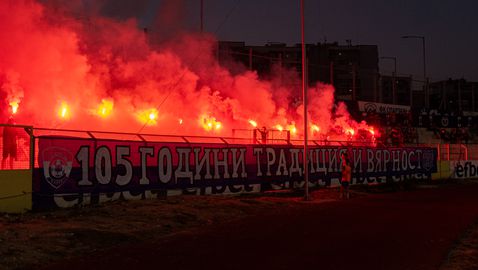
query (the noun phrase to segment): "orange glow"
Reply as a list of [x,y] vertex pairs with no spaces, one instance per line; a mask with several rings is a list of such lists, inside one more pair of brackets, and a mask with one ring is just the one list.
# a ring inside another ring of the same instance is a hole
[[369,130],[369,132],[373,135],[375,135],[375,132],[373,127],[372,126]]
[[70,109],[67,103],[63,101],[60,106],[59,110],[58,111],[58,116],[63,119],[69,119],[70,117]]
[[348,134],[351,136],[354,136],[355,132],[355,130],[351,128],[352,129],[347,129],[346,132]]
[[202,116],[201,126],[202,124],[202,126],[206,131],[219,130],[222,128],[222,124],[219,120],[218,122],[215,117]]
[[9,104],[11,107],[12,114],[16,114],[18,110],[19,104],[19,102],[17,101],[11,101]]
[[109,116],[111,113],[113,109],[114,104],[112,100],[106,99],[102,99],[101,103],[98,107],[97,110],[97,114],[101,117],[105,118]]
[[146,125],[156,125],[157,123],[158,115],[159,113],[157,109],[156,108],[152,108],[150,109],[144,110],[137,113],[137,117],[140,122]]
[[257,122],[253,120],[249,120],[249,122],[253,127],[257,127]]
[[[171,44],[155,44],[146,38],[143,29],[133,21],[114,20],[101,16],[100,12],[92,12],[90,20],[78,20],[68,6],[59,10],[45,0],[10,1],[2,0],[0,4],[0,12],[5,36],[0,43],[1,61],[0,89],[2,102],[2,119],[14,118],[15,122],[37,127],[134,133],[196,137],[195,142],[221,143],[216,139],[198,138],[202,136],[233,138],[228,143],[247,143],[267,137],[267,143],[281,144],[288,143],[285,139],[303,140],[308,136],[320,142],[330,135],[330,141],[368,141],[386,131],[378,123],[376,130],[371,131],[371,125],[353,118],[348,109],[351,105],[356,108],[356,102],[346,103],[334,98],[344,93],[335,93],[334,85],[322,83],[311,83],[307,91],[310,108],[304,113],[296,82],[300,81],[301,74],[278,65],[267,65],[268,77],[239,67],[218,62],[215,52],[216,41],[213,36],[205,37],[189,31],[174,36],[175,49],[169,48]],[[61,12],[61,23],[47,16]],[[200,59],[194,60],[197,49],[204,47],[211,49],[201,50]],[[94,33],[88,33],[87,29],[93,30],[91,22],[95,24]],[[283,50],[294,50],[293,46]],[[42,49],[46,43],[49,49]],[[276,162],[282,162],[277,155]],[[308,119],[304,124],[304,115]],[[168,140],[181,141],[173,138]]]
[[311,130],[314,132],[320,132],[320,127],[314,124],[311,126]]
[[292,134],[296,134],[297,133],[297,129],[293,123],[291,126],[290,124],[287,128]]

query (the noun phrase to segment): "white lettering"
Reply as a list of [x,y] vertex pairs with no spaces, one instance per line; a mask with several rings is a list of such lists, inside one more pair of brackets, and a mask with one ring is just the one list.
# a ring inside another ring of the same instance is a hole
[[281,176],[283,172],[284,175],[288,175],[287,165],[286,162],[285,153],[284,149],[280,149],[279,163],[278,166],[276,173],[277,176]]
[[270,171],[271,167],[275,162],[276,158],[275,151],[273,148],[266,148],[267,158],[267,171],[266,175],[269,176],[271,176],[271,172]]
[[245,155],[246,149],[244,148],[239,149],[239,158],[237,158],[237,151],[238,149],[234,148],[231,149],[232,154],[233,164],[233,171],[232,178],[238,178],[238,172],[240,165],[242,169],[241,178],[245,178],[247,177],[247,173],[245,167]]
[[170,149],[166,147],[162,147],[164,148],[161,148],[158,154],[158,170],[159,178],[160,182],[165,183],[167,183],[171,181],[172,173],[172,157]]
[[222,153],[223,159],[221,160],[219,160],[219,149],[213,149],[214,162],[215,170],[214,175],[214,179],[220,179],[219,171],[219,167],[222,166],[224,169],[224,176],[222,176],[226,179],[230,178],[230,176],[228,170],[228,149],[222,149]]
[[178,178],[185,178],[189,179],[191,185],[192,183],[193,185],[193,174],[190,170],[190,157],[191,149],[189,148],[176,148],[176,150],[178,154],[179,161],[178,162],[178,166],[175,171],[175,179],[177,183]]
[[128,184],[131,180],[133,175],[133,171],[131,162],[128,159],[124,158],[130,156],[130,150],[129,146],[117,146],[116,151],[116,157],[117,171],[119,166],[123,166],[125,168],[125,172],[123,176],[118,174],[116,178],[116,183],[120,186],[124,186]]
[[199,160],[199,153],[201,152],[201,148],[194,148],[195,158],[195,163],[196,171],[194,179],[196,180],[200,180],[201,178],[200,172],[201,172],[203,167],[207,168],[206,169],[206,172],[205,179],[212,179],[212,176],[210,172],[210,149],[205,148],[203,156],[201,160]]
[[150,179],[147,176],[147,156],[149,156],[153,157],[154,155],[154,147],[139,147],[139,151],[141,155],[141,177],[139,181],[140,185],[147,185],[150,183]]
[[253,152],[256,157],[257,167],[257,176],[262,176],[261,163],[260,155],[263,153],[263,149],[261,148],[254,148]]
[[111,179],[111,155],[109,150],[106,146],[102,146],[97,150],[95,160],[95,171],[96,177],[99,183],[105,185],[110,183]]
[[302,176],[302,171],[300,167],[299,158],[300,149],[290,149],[291,157],[291,165],[289,171],[289,176],[291,176],[295,173],[297,173],[300,175],[298,176]]

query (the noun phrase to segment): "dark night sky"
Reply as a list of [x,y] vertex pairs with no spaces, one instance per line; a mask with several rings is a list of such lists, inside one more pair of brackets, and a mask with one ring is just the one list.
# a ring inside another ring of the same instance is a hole
[[[468,80],[478,81],[478,34],[476,29],[478,18],[476,14],[478,7],[478,1],[474,0],[417,0],[330,0],[326,1],[314,0],[305,0],[306,10],[306,41],[311,43],[327,41],[345,44],[345,40],[350,39],[354,45],[379,45],[379,56],[397,56],[398,74],[411,75],[418,77],[423,77],[422,42],[418,39],[401,39],[402,35],[420,35],[426,37],[427,73],[432,81],[450,78],[464,78]],[[219,40],[243,41],[251,45],[260,45],[269,42],[284,42],[290,45],[300,42],[299,0],[205,0],[205,30],[217,34]],[[178,13],[173,16],[181,27],[195,30],[199,28],[199,0],[169,0],[169,9]],[[157,12],[158,8],[167,5],[166,0],[142,0],[140,9],[129,8],[139,18],[141,26],[154,27],[152,23],[162,12]],[[381,73],[389,73],[393,71],[393,60],[380,60]],[[122,3],[132,1],[114,1],[116,8]]]

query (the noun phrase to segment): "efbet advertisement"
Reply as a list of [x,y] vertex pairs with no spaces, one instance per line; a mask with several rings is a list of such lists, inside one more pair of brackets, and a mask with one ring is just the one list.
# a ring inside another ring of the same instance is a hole
[[478,178],[478,161],[474,160],[466,160],[464,161],[450,161],[450,168],[453,168],[452,179],[474,179]]
[[[34,208],[70,207],[80,204],[92,204],[121,199],[142,199],[175,194],[219,194],[228,193],[259,192],[272,189],[300,187],[303,183],[303,149],[297,146],[285,145],[235,145],[203,143],[153,143],[49,137],[40,137],[38,145],[38,168],[34,169],[33,198]],[[400,181],[404,177],[429,178],[432,172],[436,172],[437,153],[434,148],[417,147],[399,148],[315,146],[309,148],[310,186],[321,185],[329,186],[338,184],[340,180],[341,154],[346,152],[352,165],[352,184],[382,183],[389,179]]]

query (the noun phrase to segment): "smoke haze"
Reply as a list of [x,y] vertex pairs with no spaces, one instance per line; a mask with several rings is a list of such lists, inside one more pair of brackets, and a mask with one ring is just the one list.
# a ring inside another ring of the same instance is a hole
[[[233,72],[217,62],[215,52],[217,41],[211,34],[187,33],[181,31],[181,1],[165,1],[156,12],[156,28],[145,34],[132,14],[146,12],[148,1],[114,1],[68,1],[67,5],[62,1],[5,0],[0,2],[0,41],[0,76],[3,122],[13,113],[17,123],[38,127],[166,134],[182,134],[231,136],[233,129],[253,129],[252,120],[260,127],[264,126],[269,129],[290,130],[296,139],[303,135],[302,125],[303,109],[298,101],[301,95],[299,75],[294,71],[276,67],[268,80],[260,79],[256,72],[238,69]],[[357,123],[351,119],[344,104],[335,105],[333,86],[320,84],[309,87],[310,134],[315,138],[326,138],[332,135],[347,136],[347,129],[368,128],[365,123]],[[18,102],[18,111],[14,114],[11,101]]]

